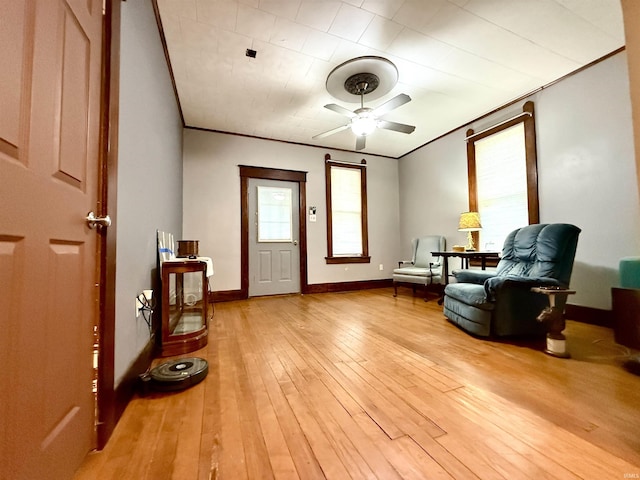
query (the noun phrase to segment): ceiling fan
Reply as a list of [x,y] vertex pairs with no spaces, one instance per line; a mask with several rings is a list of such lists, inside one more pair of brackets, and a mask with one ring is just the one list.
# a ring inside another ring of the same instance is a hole
[[344,87],[348,92],[360,96],[361,107],[353,111],[336,104],[328,104],[324,107],[352,119],[348,123],[315,136],[314,139],[324,138],[349,128],[356,134],[356,150],[363,150],[366,145],[366,137],[378,128],[409,134],[415,130],[415,126],[389,121],[379,118],[385,114],[412,100],[407,94],[400,94],[374,109],[364,106],[364,95],[376,89],[378,85],[378,79],[376,75],[367,73],[360,73],[351,76],[344,82]]

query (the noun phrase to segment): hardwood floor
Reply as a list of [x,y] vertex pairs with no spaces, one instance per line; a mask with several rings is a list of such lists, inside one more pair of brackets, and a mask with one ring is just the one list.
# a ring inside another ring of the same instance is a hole
[[159,480],[164,479],[379,479],[619,479],[640,477],[640,379],[620,367],[629,350],[615,343],[610,329],[568,321],[566,332],[571,359],[557,359],[542,353],[543,345],[475,339],[447,322],[435,300],[427,303],[404,288],[395,299],[390,288],[365,291],[262,298],[217,304],[207,347],[190,355],[208,359],[210,372],[203,382],[183,392],[133,398],[105,449],[89,456],[75,479]]

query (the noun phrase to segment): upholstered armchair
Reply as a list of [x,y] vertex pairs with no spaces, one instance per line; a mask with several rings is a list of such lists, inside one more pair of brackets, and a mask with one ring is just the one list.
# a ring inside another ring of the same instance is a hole
[[425,301],[429,285],[440,284],[442,279],[442,267],[440,258],[432,255],[431,251],[444,251],[446,244],[445,237],[437,235],[432,235],[414,239],[412,242],[412,259],[400,261],[398,266],[393,273],[394,297],[397,296],[397,283],[411,283],[415,294],[416,285],[421,285],[424,289]]
[[[545,325],[535,319],[548,304],[547,296],[531,292],[531,288],[537,286],[555,286],[565,288],[569,286],[580,228],[569,224],[534,224],[513,231],[506,238],[499,263],[495,272],[472,270],[462,270],[455,272],[456,282],[446,286],[444,292],[444,315],[450,321],[470,333],[480,336],[525,336],[542,335],[546,333]],[[565,306],[557,304],[560,309]]]

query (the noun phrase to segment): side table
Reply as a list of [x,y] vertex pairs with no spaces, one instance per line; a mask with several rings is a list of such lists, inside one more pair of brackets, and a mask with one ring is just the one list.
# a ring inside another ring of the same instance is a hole
[[[500,260],[500,252],[476,251],[432,251],[431,254],[436,257],[443,257],[443,261],[442,263],[445,288],[449,281],[448,259],[452,257],[461,257],[461,268],[468,268],[469,259],[481,259],[481,269],[486,270],[486,259]],[[438,305],[442,305],[444,301],[444,292],[438,301]]]
[[[560,358],[569,358],[570,356],[566,348],[566,339],[562,332],[565,328],[564,309],[568,295],[577,293],[576,291],[557,287],[533,287],[530,291],[547,295],[550,306],[544,309],[536,319],[548,325],[548,331],[546,337],[546,346],[545,353]],[[557,304],[561,305],[559,308]]]
[[486,259],[496,260],[500,260],[500,252],[478,251],[432,251],[431,254],[436,257],[443,257],[443,270],[445,285],[449,283],[448,258],[455,257],[461,257],[461,268],[464,268],[465,264],[467,269],[469,259],[481,259],[481,269],[486,270]]

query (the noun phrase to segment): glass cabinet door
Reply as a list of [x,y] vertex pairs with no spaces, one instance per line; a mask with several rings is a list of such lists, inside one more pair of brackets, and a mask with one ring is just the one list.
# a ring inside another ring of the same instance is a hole
[[199,330],[204,326],[205,320],[205,315],[203,297],[202,277],[201,272],[187,272],[183,273],[169,272],[169,331],[170,335],[180,335],[193,332]]
[[162,330],[161,355],[166,356],[180,354],[198,349],[207,344],[208,324],[207,326],[208,292],[206,274],[206,263],[195,260],[166,261],[162,265]]

